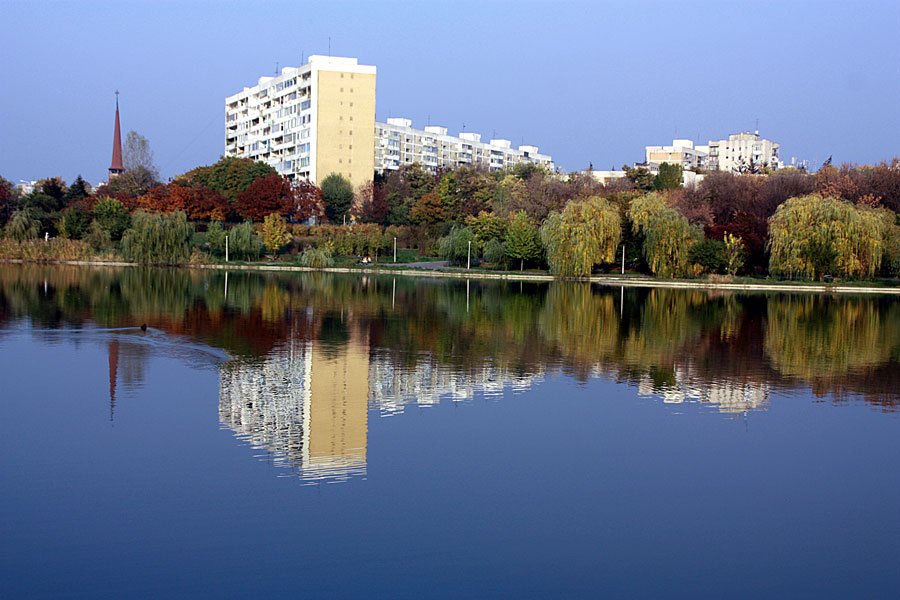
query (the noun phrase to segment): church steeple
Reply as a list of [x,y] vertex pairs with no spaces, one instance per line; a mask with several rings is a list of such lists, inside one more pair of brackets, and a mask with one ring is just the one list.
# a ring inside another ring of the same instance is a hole
[[125,171],[122,159],[122,153],[119,112],[118,99],[119,92],[116,90],[116,104],[115,123],[112,158],[111,166],[109,168],[109,179],[110,181]]

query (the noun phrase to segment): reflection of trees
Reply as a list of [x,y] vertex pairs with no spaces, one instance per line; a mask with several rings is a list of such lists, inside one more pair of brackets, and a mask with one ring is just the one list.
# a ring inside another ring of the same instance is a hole
[[826,378],[844,375],[854,370],[873,367],[895,360],[900,346],[900,306],[895,302],[884,302],[869,298],[837,298],[810,295],[785,297],[768,305],[765,349],[774,366],[785,375],[809,379]]
[[[773,389],[807,383],[817,393],[841,398],[862,395],[884,407],[897,406],[900,382],[900,302],[892,298],[722,294],[695,290],[607,288],[581,283],[522,284],[499,281],[466,281],[306,273],[268,273],[165,269],[55,267],[20,265],[0,267],[0,322],[27,319],[39,328],[80,328],[91,322],[107,327],[148,326],[192,338],[252,362],[262,360],[287,344],[314,340],[322,352],[341,353],[351,339],[365,340],[369,353],[377,354],[381,372],[437,374],[435,381],[488,382],[499,375],[529,378],[559,367],[583,380],[598,374],[669,394],[702,399],[736,398],[749,389]],[[726,404],[755,407],[754,402],[721,401]]]

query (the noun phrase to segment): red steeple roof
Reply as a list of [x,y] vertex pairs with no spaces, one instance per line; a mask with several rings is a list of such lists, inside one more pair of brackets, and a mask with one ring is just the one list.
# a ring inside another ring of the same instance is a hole
[[110,175],[117,175],[124,172],[124,168],[122,158],[122,152],[120,128],[119,110],[118,103],[118,90],[116,93],[116,103],[115,124],[113,146],[112,161],[109,170]]

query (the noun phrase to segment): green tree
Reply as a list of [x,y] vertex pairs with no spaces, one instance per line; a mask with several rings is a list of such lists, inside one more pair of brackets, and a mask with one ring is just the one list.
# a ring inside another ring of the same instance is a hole
[[108,197],[103,197],[98,200],[93,209],[94,220],[99,223],[102,227],[108,231],[112,240],[117,241],[121,239],[124,233],[131,225],[131,216],[123,204],[118,200]]
[[143,264],[178,264],[184,261],[190,256],[193,227],[188,221],[184,212],[178,211],[168,214],[154,214],[138,211],[134,216],[131,226],[122,237],[122,253],[128,259]]
[[689,253],[689,259],[692,264],[701,267],[702,272],[713,273],[723,273],[727,268],[726,245],[724,241],[712,239],[703,239],[691,246]]
[[472,229],[480,248],[484,247],[488,240],[495,239],[502,241],[505,235],[507,225],[507,221],[490,212],[482,211],[476,216],[469,216],[466,220],[466,226]]
[[75,240],[81,239],[86,232],[91,222],[91,216],[89,212],[77,204],[68,208],[64,211],[59,223],[59,230],[61,235],[66,238]]
[[648,265],[653,273],[662,277],[681,277],[689,275],[691,271],[690,250],[691,246],[702,238],[702,231],[691,226],[687,219],[674,209],[667,206],[661,197],[655,192],[632,201],[628,214],[631,220],[634,233],[642,233],[644,237],[643,250]]
[[680,188],[682,184],[682,166],[677,164],[670,164],[665,162],[660,165],[658,173],[654,179],[653,186],[655,190],[670,190]]
[[208,227],[206,237],[206,241],[211,252],[217,254],[224,254],[226,244],[225,240],[226,234],[223,225],[221,221],[212,221]]
[[239,194],[243,192],[258,178],[278,173],[275,169],[266,163],[247,158],[223,157],[214,164],[196,168],[177,178],[176,181],[183,182],[188,185],[206,187],[221,192],[233,205]]
[[493,264],[499,264],[503,261],[505,254],[505,249],[503,244],[498,238],[493,238],[484,244],[483,256],[486,262]]
[[835,198],[810,195],[790,199],[780,205],[769,221],[770,272],[777,275],[822,279],[827,274],[849,277],[873,277],[880,267],[889,234],[890,217],[886,218],[885,211],[856,206]]
[[83,238],[94,250],[99,252],[110,247],[112,242],[109,232],[99,224],[97,220],[91,222]]
[[81,200],[90,196],[90,191],[87,184],[79,174],[66,191],[63,197],[64,204],[68,206],[74,202]]
[[474,234],[470,228],[455,225],[447,236],[441,238],[439,244],[439,251],[442,257],[452,264],[465,264],[469,255],[470,242],[473,247],[473,251],[477,257],[477,246]]
[[520,260],[520,270],[524,270],[524,261],[537,261],[541,256],[541,245],[538,231],[525,212],[520,210],[513,218],[507,228],[505,246],[507,257]]
[[264,244],[271,254],[271,258],[274,259],[278,250],[290,241],[290,235],[287,230],[286,222],[282,216],[276,213],[272,213],[265,217],[263,225],[263,238]]
[[31,210],[25,208],[16,210],[5,227],[4,232],[6,237],[14,240],[21,241],[37,238],[40,235],[41,225],[40,221],[35,218]]
[[330,221],[334,224],[341,224],[343,220],[348,214],[352,204],[354,196],[352,184],[348,179],[337,173],[332,173],[323,180],[321,185],[322,197],[325,207],[325,214]]
[[646,167],[635,167],[633,168],[623,164],[623,169],[626,173],[626,177],[630,180],[636,189],[646,192],[650,191],[654,189],[655,178],[651,172]]
[[237,258],[242,258],[246,260],[254,260],[259,257],[262,250],[263,245],[259,238],[254,234],[252,222],[246,221],[243,223],[235,226],[230,229],[228,238],[230,254]]
[[621,238],[621,219],[618,210],[602,198],[593,198],[581,201],[570,202],[561,213],[552,212],[541,228],[541,237],[546,253],[551,272],[559,277],[588,276],[595,264],[614,261],[616,251]]

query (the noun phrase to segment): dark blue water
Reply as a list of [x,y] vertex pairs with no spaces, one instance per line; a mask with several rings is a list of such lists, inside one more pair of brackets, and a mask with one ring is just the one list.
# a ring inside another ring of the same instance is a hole
[[[90,299],[84,275],[30,274],[5,272],[0,317],[0,560],[2,597],[748,597],[894,597],[900,586],[900,480],[894,464],[900,453],[898,399],[870,380],[896,369],[900,340],[877,338],[887,351],[850,364],[828,350],[795,353],[813,358],[785,360],[773,331],[783,299],[750,299],[743,301],[741,325],[711,316],[709,302],[689,303],[704,325],[622,329],[628,310],[649,318],[648,299],[633,291],[617,319],[621,352],[598,349],[602,336],[576,352],[591,327],[582,322],[574,339],[561,335],[566,325],[547,320],[552,291],[481,288],[466,301],[465,286],[403,281],[404,305],[390,279],[377,290],[343,280],[315,281],[264,278],[232,306],[199,299],[219,282],[192,275],[185,302],[120,301],[130,284],[115,277]],[[543,312],[543,339],[508,316],[524,294]],[[840,310],[887,323],[895,305],[867,298]],[[722,341],[724,328],[742,339],[746,356],[703,347],[704,336]],[[443,290],[427,308],[421,285]],[[797,375],[811,360],[820,377]],[[611,293],[614,317],[626,292]],[[821,329],[855,343],[827,321]],[[547,361],[529,357],[537,345]]]

